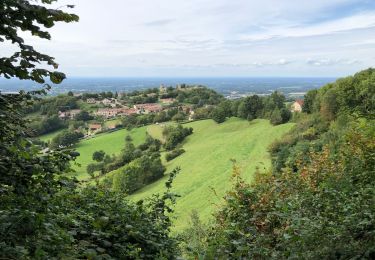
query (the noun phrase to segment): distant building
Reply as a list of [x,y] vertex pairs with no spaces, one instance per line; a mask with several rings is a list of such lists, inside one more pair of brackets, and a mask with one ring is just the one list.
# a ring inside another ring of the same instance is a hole
[[108,124],[107,127],[107,128],[111,130],[116,128],[116,123],[110,123],[112,124]]
[[137,114],[137,110],[132,108],[124,107],[122,108],[108,108],[98,109],[98,110],[95,114],[95,115],[100,116],[102,116],[106,118],[110,118],[114,117],[118,115],[126,115]]
[[79,109],[73,109],[75,110],[59,111],[58,113],[58,117],[61,119],[74,119],[77,114],[81,112],[81,110]]
[[152,103],[148,103],[144,104],[140,104],[134,105],[134,109],[136,110],[138,114],[146,114],[158,112],[162,111],[162,106],[160,104]]
[[183,113],[189,114],[192,110],[192,106],[190,105],[182,105],[184,106],[180,106],[179,109],[179,110],[185,112]]
[[135,109],[133,108],[127,108],[125,109],[119,109],[122,111],[118,114],[123,115],[127,115],[125,116],[136,114],[139,112]]
[[101,124],[97,123],[91,123],[93,124],[89,124],[89,133],[92,134],[96,133],[102,130],[102,128]]
[[167,91],[167,87],[165,87],[162,83],[159,88],[159,92],[162,93],[168,92]]
[[291,106],[291,112],[302,112],[302,108],[304,101],[302,100],[296,100]]
[[109,99],[106,98],[102,100],[101,103],[107,106],[108,106],[109,104],[110,106],[113,101]]
[[190,109],[189,114],[188,120],[190,121],[194,120],[194,117],[195,113],[192,109],[191,111]]
[[171,104],[175,102],[177,100],[173,98],[161,98],[160,101],[161,103],[166,104]]
[[76,115],[80,113],[82,111],[79,109],[73,109],[75,110],[70,110],[70,118],[72,119],[76,117]]
[[96,99],[92,98],[89,98],[85,101],[89,104],[95,104],[96,103]]
[[103,109],[98,109],[98,110],[95,114],[95,115],[100,116],[102,116],[106,118],[110,118],[116,116],[118,113],[119,112],[118,109],[108,108],[101,108]]

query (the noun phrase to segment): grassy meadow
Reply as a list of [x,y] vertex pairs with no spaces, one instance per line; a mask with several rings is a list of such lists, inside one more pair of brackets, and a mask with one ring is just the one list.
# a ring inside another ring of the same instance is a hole
[[[290,123],[272,127],[268,120],[254,120],[250,122],[240,119],[232,118],[219,125],[212,120],[203,120],[185,124],[186,127],[193,127],[194,133],[186,138],[183,148],[187,151],[172,161],[165,163],[168,172],[180,165],[181,171],[173,183],[173,191],[181,195],[175,208],[175,230],[182,230],[188,223],[190,214],[193,209],[197,210],[203,222],[209,220],[215,208],[220,202],[222,197],[231,185],[232,159],[236,160],[242,172],[243,178],[247,181],[251,181],[256,167],[264,170],[270,167],[270,159],[267,148],[273,141],[280,138],[294,126]],[[145,187],[130,197],[135,200],[142,199],[156,193],[162,193],[165,189],[164,184],[168,177],[166,176],[156,182]],[[156,138],[160,138],[162,126],[158,125],[148,126],[148,132]]]
[[45,142],[49,142],[50,141],[56,136],[64,130],[66,129],[59,129],[61,130],[57,130],[47,134],[42,135],[39,137],[38,138],[43,141]]
[[125,144],[125,137],[129,134],[132,138],[135,145],[138,145],[145,141],[146,133],[146,127],[139,128],[135,128],[130,131],[123,129],[109,133],[105,133],[93,136],[92,138],[88,139],[82,141],[77,144],[76,149],[80,154],[76,161],[80,166],[76,165],[72,165],[76,172],[75,175],[80,181],[86,179],[90,177],[86,172],[87,165],[93,162],[92,157],[93,152],[100,150],[104,150],[103,151],[110,155],[119,153]]
[[[219,206],[222,197],[231,186],[232,158],[236,161],[241,170],[243,178],[247,181],[251,181],[256,167],[263,171],[270,167],[270,160],[267,148],[273,141],[280,138],[292,128],[292,123],[275,126],[271,125],[268,120],[257,119],[250,122],[236,118],[232,118],[219,125],[212,120],[202,120],[184,124],[184,127],[193,127],[194,133],[185,139],[183,147],[187,152],[169,162],[164,161],[165,152],[162,152],[162,159],[167,168],[167,173],[179,166],[181,171],[174,181],[173,191],[181,195],[175,207],[175,230],[182,230],[188,223],[190,214],[193,209],[197,210],[203,221],[209,221],[215,208]],[[130,131],[124,129],[109,133],[100,134],[77,144],[76,149],[80,154],[76,161],[81,166],[73,165],[75,176],[80,180],[90,179],[86,169],[87,165],[92,162],[92,152],[102,150],[109,154],[118,154],[124,146],[125,136],[129,134],[133,139],[134,145],[139,145],[145,140],[146,132],[155,138],[163,140],[162,133],[163,126],[170,123],[156,124],[134,129]],[[165,177],[143,188],[131,196],[132,200],[143,199],[155,193],[161,193],[165,191],[164,184],[168,177]],[[115,175],[115,171],[108,174],[108,176]]]

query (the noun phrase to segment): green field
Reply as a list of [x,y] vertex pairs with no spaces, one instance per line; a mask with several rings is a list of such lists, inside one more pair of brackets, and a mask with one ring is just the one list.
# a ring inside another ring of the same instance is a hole
[[113,119],[105,121],[104,124],[106,127],[111,126],[109,125],[114,125],[121,124],[121,119],[117,118],[118,119]]
[[49,142],[50,141],[56,136],[63,131],[67,129],[62,129],[46,134],[42,135],[39,137],[38,138],[43,141],[45,142]]
[[91,139],[87,139],[82,141],[76,146],[76,150],[81,154],[77,159],[76,162],[82,166],[75,165],[72,167],[76,170],[75,176],[80,180],[88,179],[89,175],[86,173],[86,169],[87,165],[93,162],[92,157],[93,152],[100,150],[104,151],[110,155],[114,154],[118,154],[124,146],[125,142],[125,136],[129,134],[132,138],[135,145],[139,145],[145,140],[146,132],[146,127],[139,128],[135,128],[130,131],[124,129],[120,130],[110,133],[105,133],[93,136]]
[[[232,170],[232,164],[230,159],[235,159],[241,169],[245,180],[250,181],[257,166],[261,169],[269,168],[270,164],[270,159],[267,148],[273,141],[280,138],[292,128],[292,123],[277,126],[273,126],[266,120],[255,120],[250,122],[236,118],[232,118],[219,125],[212,120],[197,121],[183,125],[194,128],[194,133],[186,139],[183,147],[187,152],[166,164],[168,172],[178,166],[182,167],[173,184],[173,191],[181,195],[175,208],[175,230],[182,230],[188,223],[190,212],[195,208],[199,213],[203,221],[209,220],[215,207],[219,203],[226,190],[231,187],[230,177]],[[130,197],[135,200],[141,199],[156,193],[162,193],[165,189],[165,185],[166,177],[144,188]],[[160,139],[161,126],[153,125],[148,128],[149,133]]]

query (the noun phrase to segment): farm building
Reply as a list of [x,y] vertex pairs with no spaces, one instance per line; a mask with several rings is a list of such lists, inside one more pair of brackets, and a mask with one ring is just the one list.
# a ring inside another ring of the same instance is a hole
[[291,112],[302,112],[302,108],[304,101],[302,100],[296,100],[291,106]]
[[147,103],[145,104],[140,104],[134,105],[134,109],[138,111],[136,112],[139,114],[146,114],[158,112],[162,111],[162,106],[158,104],[154,103]]
[[171,104],[175,102],[177,100],[173,98],[163,98],[159,100],[161,101],[160,102],[164,104]]
[[77,114],[81,112],[81,110],[77,109],[73,109],[75,110],[59,111],[58,113],[58,117],[61,119],[74,119]]
[[101,124],[97,123],[91,123],[93,124],[89,124],[89,133],[92,134],[93,134],[102,130],[102,128]]

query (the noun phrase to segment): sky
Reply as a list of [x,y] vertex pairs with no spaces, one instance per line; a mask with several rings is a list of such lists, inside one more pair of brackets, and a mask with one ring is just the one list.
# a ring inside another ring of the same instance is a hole
[[[74,4],[76,9],[67,9],[81,16],[78,23],[58,24],[50,30],[52,37],[52,41],[40,40],[25,34],[26,42],[34,44],[37,49],[53,56],[60,65],[59,70],[64,71],[68,76],[107,77],[271,77],[330,77],[345,76],[375,65],[375,0],[104,0],[60,0],[59,5]],[[11,52],[12,48],[5,46],[0,52]]]

